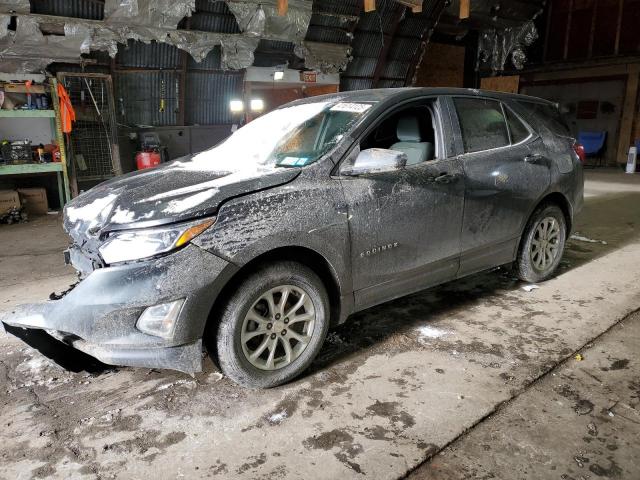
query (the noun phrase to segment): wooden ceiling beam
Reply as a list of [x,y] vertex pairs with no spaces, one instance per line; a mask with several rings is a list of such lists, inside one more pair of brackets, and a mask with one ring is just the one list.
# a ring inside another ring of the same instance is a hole
[[277,11],[279,16],[285,16],[288,10],[288,0],[277,0]]
[[461,19],[466,19],[470,17],[470,0],[460,0],[460,4],[459,17]]

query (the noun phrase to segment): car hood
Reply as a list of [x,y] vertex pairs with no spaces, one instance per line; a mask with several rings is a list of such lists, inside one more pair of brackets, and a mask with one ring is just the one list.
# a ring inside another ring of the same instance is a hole
[[221,203],[227,199],[289,182],[299,174],[299,169],[264,167],[233,171],[222,170],[194,161],[188,156],[155,168],[131,173],[105,182],[82,194],[67,204],[64,210],[64,228],[77,241],[89,237],[95,238],[108,231],[144,227],[176,222],[215,214]]

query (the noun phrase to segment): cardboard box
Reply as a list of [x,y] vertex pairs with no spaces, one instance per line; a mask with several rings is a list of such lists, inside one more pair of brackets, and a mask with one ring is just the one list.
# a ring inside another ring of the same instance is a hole
[[17,190],[21,204],[26,212],[32,215],[45,215],[48,211],[48,204],[46,192],[46,189],[42,188],[22,188]]
[[20,199],[18,193],[14,190],[0,190],[0,215],[3,215],[7,213],[13,208],[21,208]]

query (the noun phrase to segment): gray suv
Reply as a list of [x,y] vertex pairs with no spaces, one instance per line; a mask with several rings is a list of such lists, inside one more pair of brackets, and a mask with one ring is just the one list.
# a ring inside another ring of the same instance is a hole
[[65,259],[79,272],[79,282],[62,299],[19,307],[1,318],[9,332],[21,328],[42,329],[59,340],[109,364],[174,369],[190,373],[202,370],[203,340],[226,376],[249,387],[272,387],[293,379],[308,367],[321,348],[329,328],[345,321],[354,312],[499,265],[511,265],[522,280],[537,283],[552,276],[559,264],[572,221],[583,202],[583,175],[575,144],[555,105],[537,98],[460,89],[413,89],[359,90],[292,102],[245,125],[216,147],[196,155],[108,181],[75,198],[65,209],[64,225],[72,240]]

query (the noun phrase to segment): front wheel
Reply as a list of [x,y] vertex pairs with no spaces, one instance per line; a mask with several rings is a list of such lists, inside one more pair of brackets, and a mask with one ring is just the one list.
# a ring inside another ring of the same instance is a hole
[[231,296],[224,307],[218,328],[216,342],[219,364],[224,373],[239,384],[254,388],[269,388],[288,382],[303,372],[311,363],[321,349],[329,327],[329,302],[325,287],[319,277],[307,267],[296,262],[278,262],[260,268],[245,278]]
[[537,209],[532,216],[524,232],[515,265],[516,273],[521,280],[532,283],[540,282],[548,279],[554,274],[561,260],[565,246],[567,231],[565,216],[561,209],[555,205],[546,205]]

